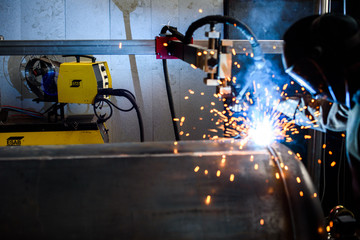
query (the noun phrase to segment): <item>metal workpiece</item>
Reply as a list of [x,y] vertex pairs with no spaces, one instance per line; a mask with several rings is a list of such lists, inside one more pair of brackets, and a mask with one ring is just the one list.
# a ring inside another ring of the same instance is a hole
[[274,144],[268,148],[256,146],[250,143],[242,147],[241,141],[229,140],[213,141],[154,142],[92,145],[0,147],[0,239],[201,239],[323,239],[325,232],[322,221],[323,217],[319,200],[304,166],[288,148],[280,144]]
[[[155,55],[155,40],[2,40],[0,43],[0,55],[81,55]],[[283,41],[281,40],[258,40],[265,54],[281,54]],[[245,54],[251,52],[251,44],[246,40],[222,40],[225,41],[232,41],[234,45],[234,48],[237,54]],[[195,40],[193,44],[202,46],[207,48],[208,42],[207,40]]]

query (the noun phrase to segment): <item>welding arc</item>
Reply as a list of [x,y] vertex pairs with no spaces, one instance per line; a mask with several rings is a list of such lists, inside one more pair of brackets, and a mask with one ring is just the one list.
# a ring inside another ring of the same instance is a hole
[[[140,141],[144,143],[144,130],[143,123],[140,111],[135,99],[134,95],[129,91],[124,89],[113,89],[109,88],[107,89],[98,89],[98,93],[95,98],[94,101],[93,107],[95,116],[97,117],[99,122],[102,123],[106,121],[111,118],[113,112],[112,107],[114,107],[119,110],[122,111],[127,112],[133,110],[131,109],[135,109],[137,115],[140,133]],[[132,105],[132,107],[128,109],[123,109],[117,106],[109,100],[105,98],[104,99],[104,95],[109,95],[121,97],[125,97]],[[96,108],[101,108],[103,105],[103,103],[107,103],[110,108],[110,113],[107,117],[106,114],[100,115],[96,112]]]

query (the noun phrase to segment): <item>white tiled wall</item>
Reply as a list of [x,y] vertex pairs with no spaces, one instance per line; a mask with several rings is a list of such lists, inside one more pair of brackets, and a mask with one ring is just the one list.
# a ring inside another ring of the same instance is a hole
[[[207,15],[223,14],[222,0],[132,0],[0,0],[0,34],[9,40],[111,39],[154,39],[164,25],[170,23],[184,33],[191,22]],[[155,55],[147,56],[142,55],[134,56],[113,56],[96,56],[98,60],[108,61],[113,81],[113,88],[125,88],[135,93],[139,102],[145,125],[145,139],[149,141],[174,140],[170,113],[167,100],[161,61],[155,59]],[[203,134],[209,134],[208,129],[215,128],[215,123],[211,121],[212,115],[209,111],[211,107],[210,102],[217,101],[213,96],[216,88],[204,86],[203,79],[206,75],[199,70],[192,69],[189,65],[179,60],[169,60],[168,64],[177,117],[185,117],[185,123],[181,129],[184,133],[181,139],[202,139]],[[0,104],[9,104],[39,110],[45,109],[48,104],[37,104],[32,102],[32,96],[28,92],[25,85],[21,80],[19,70],[22,56],[0,56]],[[125,113],[116,111],[108,123],[111,136],[111,142],[130,141],[138,141],[139,137],[137,120],[135,112]],[[73,104],[68,107],[69,113],[92,113],[91,107]],[[204,28],[195,31],[194,39],[204,39]],[[120,105],[129,104],[122,99],[113,98],[112,101]],[[193,90],[195,94],[189,94],[189,89]],[[201,106],[205,107],[205,111],[200,111]],[[185,100],[184,96],[189,96],[189,100]],[[184,135],[189,132],[188,138]],[[198,9],[203,9],[201,14]],[[223,107],[218,103],[218,108]],[[204,96],[199,94],[205,92]]]

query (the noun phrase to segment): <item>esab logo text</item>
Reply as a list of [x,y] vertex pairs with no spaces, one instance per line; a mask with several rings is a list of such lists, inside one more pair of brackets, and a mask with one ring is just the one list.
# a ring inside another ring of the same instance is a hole
[[7,145],[10,146],[21,146],[21,140],[25,137],[21,136],[15,136],[13,137],[9,137],[7,140]]
[[71,86],[69,87],[80,87],[81,80],[72,80]]

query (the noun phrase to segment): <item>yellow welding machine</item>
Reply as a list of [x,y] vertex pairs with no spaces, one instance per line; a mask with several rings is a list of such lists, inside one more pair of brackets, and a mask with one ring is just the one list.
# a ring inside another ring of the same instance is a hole
[[0,124],[0,146],[14,146],[37,145],[60,145],[83,144],[97,144],[109,142],[109,137],[107,129],[104,123],[98,123],[93,115],[90,114],[86,115],[75,115],[69,116],[62,122],[50,123],[45,120],[42,120],[35,123],[31,122],[16,123],[17,119],[10,118],[6,124]]
[[98,92],[98,89],[112,88],[112,82],[110,72],[108,67],[107,62],[71,62],[67,63],[61,63],[57,82],[58,98],[58,102],[63,103],[94,104],[94,99]]

